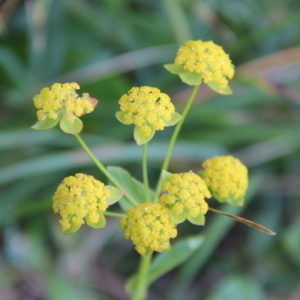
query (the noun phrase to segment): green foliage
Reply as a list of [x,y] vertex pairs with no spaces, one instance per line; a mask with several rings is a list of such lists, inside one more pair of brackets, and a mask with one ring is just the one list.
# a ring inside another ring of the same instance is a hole
[[141,132],[142,127],[138,126],[135,126],[134,129],[134,139],[139,146],[147,143],[152,139],[154,135],[156,130],[155,131],[154,125],[148,124],[148,126],[150,129],[150,134],[147,136],[143,135]]
[[[76,232],[80,229],[80,227],[82,226],[73,224],[72,219],[72,217],[75,215],[71,215],[69,219],[71,220],[69,220],[70,226],[71,227],[67,229],[63,229],[63,234],[72,234]],[[101,226],[98,228],[103,228],[105,225],[105,218],[103,221],[103,218],[99,218],[99,224],[97,225]],[[96,226],[95,228],[97,228]],[[88,224],[88,221],[87,222]]]
[[110,196],[107,200],[108,204],[111,205],[115,203],[120,200],[124,193],[119,189],[112,186],[105,186],[110,192]]
[[184,66],[180,66],[173,64],[167,64],[163,66],[171,73],[174,74],[179,75],[179,76],[183,82],[189,85],[193,86],[200,85],[202,81],[202,74],[199,74],[195,72],[191,72],[187,71],[182,67]]
[[67,120],[63,117],[60,122],[60,126],[61,130],[65,132],[65,133],[72,134],[77,134],[81,132],[83,128],[83,124],[79,117],[74,116],[74,120],[73,121],[69,121]]
[[125,170],[119,167],[113,167],[111,166],[107,168],[110,174],[112,174],[118,183],[125,196],[123,196],[121,200],[118,202],[124,211],[126,211],[130,208],[134,206],[132,204],[128,199],[128,198],[133,200],[136,205],[145,202],[145,186],[134,178]]
[[212,81],[208,83],[208,86],[213,90],[221,94],[226,95],[232,94],[232,91],[228,85],[225,89],[221,88],[217,82]]
[[192,224],[197,225],[204,225],[205,223],[205,216],[201,214],[196,217],[188,216],[187,215],[187,220],[191,222]]
[[232,205],[241,206],[244,204],[244,199],[243,197],[235,199],[233,196],[229,196],[228,198],[223,198],[219,196],[217,192],[212,191],[212,193],[215,199],[217,200],[221,203],[227,202]]
[[166,126],[172,126],[178,123],[182,117],[181,116],[179,113],[175,112],[172,115],[172,116],[170,121],[166,121]]
[[91,222],[87,219],[86,221],[88,226],[89,226],[95,229],[99,229],[104,228],[106,224],[106,220],[103,214],[100,213],[99,217],[99,221],[97,223],[93,223]]
[[48,116],[45,120],[41,121],[37,121],[31,128],[37,130],[44,130],[49,129],[54,127],[60,122],[60,118],[54,119],[48,118]]

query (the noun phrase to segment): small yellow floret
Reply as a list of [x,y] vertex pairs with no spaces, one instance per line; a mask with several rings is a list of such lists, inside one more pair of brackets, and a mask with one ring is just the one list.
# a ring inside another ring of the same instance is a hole
[[238,159],[231,156],[220,156],[204,161],[203,166],[204,167],[203,178],[210,190],[215,192],[222,198],[234,197],[232,198],[237,199],[244,197],[248,186],[248,170]]
[[149,251],[155,251],[160,252],[169,250],[170,246],[170,239],[177,237],[177,231],[174,223],[169,219],[168,210],[159,203],[151,203],[147,202],[140,205],[127,211],[127,217],[121,219],[120,226],[124,231],[124,235],[126,239],[131,239],[137,251],[142,255],[146,254]]
[[97,223],[102,212],[106,211],[108,204],[107,200],[110,196],[110,191],[105,187],[103,183],[97,180],[92,176],[80,173],[79,173],[74,176],[70,176],[64,179],[58,187],[53,197],[53,209],[55,213],[59,213],[62,218],[60,224],[63,230],[69,229],[72,225],[76,226],[80,226],[85,223],[83,218],[87,218],[92,223]]
[[184,212],[185,209],[191,217],[196,217],[200,214],[205,214],[208,210],[208,206],[204,198],[210,198],[211,195],[204,181],[199,177],[201,176],[191,172],[187,172],[189,173],[172,174],[170,178],[166,181],[164,183],[162,187],[162,193],[160,197],[160,203],[178,215]]
[[185,43],[185,45],[180,48],[175,59],[175,65],[182,65],[184,69],[190,72],[194,72],[202,75],[203,81],[206,83],[213,81],[218,83],[221,88],[226,88],[228,84],[228,79],[232,78],[234,74],[234,70],[229,57],[224,51],[221,47],[215,44],[211,41],[204,42],[200,40],[195,41],[189,41]]
[[82,97],[79,97],[75,90],[80,88],[78,84],[73,82],[74,83],[59,84],[61,83],[55,83],[49,88],[43,88],[40,93],[33,98],[34,104],[37,109],[37,117],[39,121],[44,121],[47,117],[51,119],[57,119],[59,112],[63,111],[67,112],[66,117],[68,121],[73,121],[75,116],[81,117],[84,114],[92,112],[94,108],[93,102],[88,94],[84,93]]
[[142,126],[140,131],[143,136],[150,136],[151,132],[151,130],[149,126]]
[[156,130],[163,130],[166,125],[166,122],[170,121],[175,110],[174,106],[171,102],[170,97],[166,94],[161,92],[159,89],[147,86],[140,87],[134,87],[126,94],[121,97],[119,101],[121,111],[125,113],[123,117],[124,123],[129,124],[133,124],[139,127],[142,127],[141,134],[145,136],[150,136],[151,131],[148,125],[153,125]]

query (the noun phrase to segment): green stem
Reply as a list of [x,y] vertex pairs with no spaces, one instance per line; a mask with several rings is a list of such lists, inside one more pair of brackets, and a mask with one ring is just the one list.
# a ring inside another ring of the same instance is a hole
[[[122,188],[112,175],[109,173],[105,167],[95,156],[79,135],[80,134],[75,134],[75,136],[77,140],[91,159],[100,170],[114,186],[122,190]],[[137,204],[135,200],[129,196],[127,195],[125,195],[128,200],[133,206],[137,206]]]
[[145,188],[145,192],[146,198],[148,202],[150,201],[149,186],[148,178],[147,163],[147,144],[144,144],[143,146],[142,169],[143,167],[143,180]]
[[152,256],[152,252],[149,253],[141,258],[140,264],[136,280],[136,287],[133,294],[131,298],[131,300],[142,300],[146,299],[148,287],[146,277],[147,279],[147,273],[151,262]]
[[125,214],[117,213],[105,211],[105,212],[102,213],[106,216],[108,216],[118,218],[122,218],[128,216]]
[[172,152],[177,138],[181,128],[190,109],[194,100],[200,85],[196,85],[198,86],[194,86],[193,90],[182,113],[182,117],[178,123],[177,124],[173,132],[173,134],[170,141],[166,156],[165,157],[161,171],[159,180],[157,186],[155,197],[155,201],[157,201],[161,190],[162,182],[162,171],[167,169],[168,168]]

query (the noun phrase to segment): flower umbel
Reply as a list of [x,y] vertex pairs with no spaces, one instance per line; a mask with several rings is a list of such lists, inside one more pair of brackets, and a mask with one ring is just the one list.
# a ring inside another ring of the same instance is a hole
[[48,129],[53,127],[60,122],[61,128],[68,133],[73,133],[74,129],[69,132],[71,127],[76,127],[75,133],[82,131],[82,123],[78,117],[93,111],[98,101],[94,98],[90,97],[88,93],[83,93],[82,97],[79,97],[75,90],[80,88],[78,84],[73,82],[64,84],[56,83],[51,86],[51,88],[43,88],[40,93],[33,98],[35,107],[38,109],[37,114],[38,122],[32,127],[35,129]]
[[171,102],[170,97],[156,88],[147,86],[140,87],[134,87],[126,94],[121,97],[119,101],[121,111],[117,112],[116,117],[122,123],[127,125],[132,124],[136,125],[134,135],[135,139],[139,145],[146,143],[152,138],[156,130],[162,130],[167,126],[171,126],[177,123],[180,118],[179,114],[175,112],[174,106]]
[[127,213],[127,217],[121,219],[120,226],[124,231],[124,235],[126,239],[131,239],[136,249],[142,256],[149,252],[154,251],[161,252],[169,250],[170,246],[170,239],[175,238],[177,234],[177,230],[174,223],[169,219],[168,210],[159,203],[154,203],[146,202],[128,210]]
[[171,219],[176,223],[182,222],[187,218],[191,223],[199,225],[203,225],[205,221],[204,215],[208,210],[208,206],[204,198],[210,198],[211,195],[204,181],[200,177],[200,176],[191,172],[186,173],[172,174],[163,184],[162,189],[162,193],[159,200],[162,205],[168,208],[171,214]]
[[110,190],[101,182],[97,180],[92,176],[80,173],[79,173],[74,176],[70,176],[64,179],[58,187],[53,198],[53,209],[55,213],[59,213],[61,217],[60,224],[65,234],[66,233],[75,233],[85,221],[90,226],[94,228],[103,228],[105,225],[105,218],[103,213],[107,208],[109,204],[108,200],[110,196]]
[[234,70],[229,57],[220,46],[217,45],[210,41],[205,42],[200,40],[195,41],[187,41],[179,50],[175,59],[174,64],[164,65],[172,73],[177,74],[181,77],[182,81],[190,85],[199,85],[202,81],[210,86],[214,90],[222,94],[228,94],[232,93],[228,85],[228,79],[232,78],[234,74]]
[[227,201],[229,203],[233,205],[243,205],[245,193],[248,186],[248,170],[238,159],[231,156],[219,156],[207,160],[203,162],[204,171],[201,172],[201,176],[206,183],[213,195],[218,201],[223,202]]

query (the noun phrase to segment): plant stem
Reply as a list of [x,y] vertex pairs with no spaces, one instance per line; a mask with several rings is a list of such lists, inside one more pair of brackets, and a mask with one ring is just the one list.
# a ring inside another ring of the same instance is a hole
[[117,218],[122,218],[128,216],[125,214],[117,213],[105,211],[104,213],[103,211],[103,215]]
[[182,117],[180,120],[177,124],[173,132],[165,158],[162,167],[159,179],[157,186],[155,197],[155,201],[159,200],[158,199],[162,184],[162,171],[167,169],[168,168],[172,152],[177,138],[181,128],[192,105],[194,101],[195,97],[200,86],[201,85],[196,85],[198,86],[194,86],[193,90],[182,113]]
[[145,188],[145,192],[146,198],[148,202],[150,201],[149,186],[148,178],[147,161],[147,144],[144,144],[143,146],[142,169],[143,167],[143,180]]
[[[113,185],[122,190],[122,188],[112,175],[109,173],[105,167],[95,156],[79,135],[80,134],[75,134],[75,136],[77,140],[91,159],[100,170],[107,178]],[[136,201],[134,199],[127,195],[125,195],[125,196],[132,205],[135,206],[137,205]]]
[[131,300],[143,300],[146,298],[147,294],[147,290],[148,288],[146,280],[148,269],[151,262],[152,256],[152,252],[150,252],[150,253],[142,257],[141,258],[140,264],[137,276],[136,287],[134,293],[131,298]]

